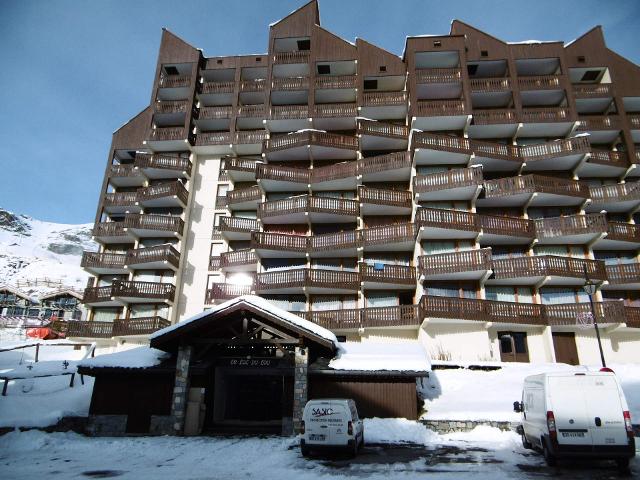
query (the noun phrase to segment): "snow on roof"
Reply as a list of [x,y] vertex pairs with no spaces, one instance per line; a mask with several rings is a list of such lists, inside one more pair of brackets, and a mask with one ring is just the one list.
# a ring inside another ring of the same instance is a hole
[[399,343],[351,342],[340,343],[340,351],[337,357],[330,361],[329,367],[336,370],[363,371],[394,371],[429,372],[431,368],[430,358],[427,352],[419,341],[408,341]]
[[544,41],[532,39],[531,40],[527,40],[516,42],[508,42],[506,43],[510,45],[527,44],[537,44],[558,43],[562,43],[562,41]]
[[310,128],[306,128],[308,129],[301,129],[294,132],[289,132],[288,135],[291,135],[299,133],[310,132],[315,132],[326,133],[326,130],[322,130]]
[[153,367],[159,364],[165,359],[170,357],[170,354],[154,348],[144,346],[119,352],[97,356],[95,358],[85,359],[78,363],[78,367],[89,368],[130,368],[132,369]]
[[244,295],[228,301],[193,316],[183,321],[155,332],[149,337],[152,339],[159,337],[200,319],[209,315],[223,311],[236,305],[243,302],[269,315],[273,315],[300,328],[332,342],[338,348],[338,342],[336,336],[330,331],[322,327],[276,306],[267,300],[257,296],[251,295]]

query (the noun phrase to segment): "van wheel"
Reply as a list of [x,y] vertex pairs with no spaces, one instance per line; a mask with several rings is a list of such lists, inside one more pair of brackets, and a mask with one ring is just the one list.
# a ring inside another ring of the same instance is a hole
[[526,438],[525,434],[523,433],[521,436],[522,444],[525,449],[532,449],[533,447],[533,446]]
[[630,474],[629,463],[630,462],[629,458],[622,458],[616,460],[617,465],[619,473],[624,474]]
[[352,458],[354,458],[357,456],[359,449],[359,445],[356,438],[356,440],[354,442],[352,450],[350,453],[351,453]]
[[310,451],[308,446],[304,444],[301,444],[301,453],[303,457],[307,457],[310,455]]
[[550,451],[548,447],[546,442],[543,440],[543,454],[546,462],[548,466],[553,467],[557,465],[557,459]]

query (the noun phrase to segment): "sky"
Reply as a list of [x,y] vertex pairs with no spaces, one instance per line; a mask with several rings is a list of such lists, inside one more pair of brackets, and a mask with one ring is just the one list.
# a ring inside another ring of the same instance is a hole
[[[0,0],[0,61],[6,68],[0,78],[0,207],[44,220],[65,223],[88,223],[93,221],[107,159],[112,133],[149,104],[162,27],[166,27],[192,45],[203,50],[206,56],[264,53],[267,47],[268,24],[277,21],[304,4],[304,0]],[[319,0],[322,26],[351,42],[359,37],[400,55],[407,35],[448,34],[452,19],[459,19],[506,41],[539,40],[572,40],[596,25],[603,26],[608,47],[640,65],[640,0],[445,0]]]

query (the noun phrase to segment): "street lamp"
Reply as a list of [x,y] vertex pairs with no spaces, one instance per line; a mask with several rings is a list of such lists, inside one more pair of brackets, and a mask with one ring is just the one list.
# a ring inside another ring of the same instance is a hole
[[597,287],[597,283],[591,282],[588,276],[586,264],[584,267],[585,278],[586,282],[583,288],[585,292],[589,298],[590,308],[596,333],[600,355],[603,369],[606,365],[598,325],[593,302],[593,295],[595,294]]

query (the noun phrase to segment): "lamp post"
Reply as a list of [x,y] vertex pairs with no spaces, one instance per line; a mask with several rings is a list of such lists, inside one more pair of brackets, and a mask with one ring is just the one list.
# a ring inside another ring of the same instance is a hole
[[597,287],[596,283],[591,282],[588,276],[586,265],[585,266],[584,270],[586,283],[583,287],[584,291],[588,295],[589,299],[591,314],[592,316],[596,334],[602,365],[603,369],[606,365],[602,346],[600,334],[595,311],[594,309],[593,296],[595,294]]

